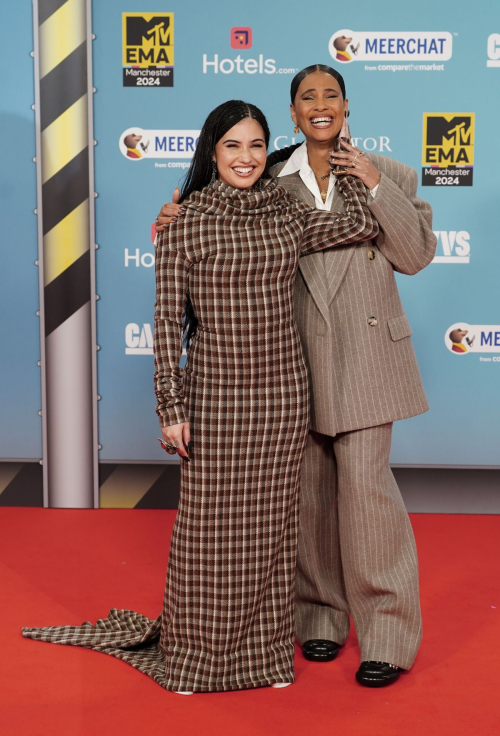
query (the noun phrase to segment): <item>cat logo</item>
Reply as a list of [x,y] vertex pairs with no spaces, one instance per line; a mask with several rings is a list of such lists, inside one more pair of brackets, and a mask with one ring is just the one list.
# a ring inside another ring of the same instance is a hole
[[422,186],[473,186],[474,132],[474,113],[424,113],[423,132],[423,157]]
[[173,87],[174,57],[174,13],[122,13],[123,46],[122,51],[123,75],[123,86],[144,87]]

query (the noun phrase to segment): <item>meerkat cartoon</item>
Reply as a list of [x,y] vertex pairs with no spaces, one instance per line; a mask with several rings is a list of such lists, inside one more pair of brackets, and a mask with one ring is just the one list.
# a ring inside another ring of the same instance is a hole
[[464,353],[468,351],[465,345],[463,345],[462,341],[469,331],[458,328],[453,330],[449,334],[449,339],[451,340],[452,344],[451,350],[458,353]]
[[347,50],[348,47],[352,40],[352,37],[340,36],[334,40],[333,45],[337,52],[336,57],[337,60],[346,62],[347,61],[351,61],[351,56]]

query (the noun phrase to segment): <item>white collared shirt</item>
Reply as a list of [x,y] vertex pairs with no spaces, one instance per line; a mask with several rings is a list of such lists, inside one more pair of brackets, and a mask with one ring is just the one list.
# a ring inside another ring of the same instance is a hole
[[[315,199],[315,204],[317,209],[331,211],[334,189],[337,179],[331,172],[328,182],[327,197],[325,202],[321,199],[320,190],[313,171],[309,164],[307,152],[307,144],[305,140],[304,143],[295,150],[283,168],[278,175],[280,177],[299,172],[301,179],[305,185],[313,195]],[[379,185],[378,183],[370,193],[374,198]]]

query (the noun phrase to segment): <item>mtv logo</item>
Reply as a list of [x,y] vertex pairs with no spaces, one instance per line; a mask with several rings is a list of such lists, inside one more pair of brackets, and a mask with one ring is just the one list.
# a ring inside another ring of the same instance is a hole
[[474,140],[474,113],[424,113],[424,129],[423,166],[452,167],[473,166]]
[[249,27],[243,27],[240,26],[231,28],[230,37],[231,48],[236,49],[248,49],[252,47],[252,29]]
[[125,13],[124,15],[126,34],[125,38],[127,46],[135,46],[152,45],[156,46],[165,45],[171,45],[172,19],[172,13],[167,13],[157,14]]

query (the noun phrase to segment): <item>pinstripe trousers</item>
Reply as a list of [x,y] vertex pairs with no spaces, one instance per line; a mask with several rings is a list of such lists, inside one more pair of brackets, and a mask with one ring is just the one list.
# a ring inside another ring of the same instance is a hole
[[343,645],[347,637],[352,613],[361,651],[361,661],[371,660],[388,662],[408,670],[413,664],[422,636],[418,583],[418,566],[415,542],[409,518],[389,464],[392,430],[392,422],[379,426],[342,433],[333,437],[310,431],[302,466],[296,593],[296,633],[301,644],[310,639],[328,639]]

